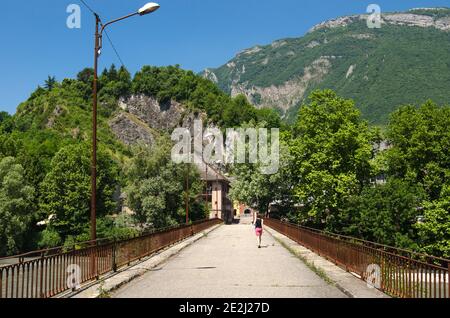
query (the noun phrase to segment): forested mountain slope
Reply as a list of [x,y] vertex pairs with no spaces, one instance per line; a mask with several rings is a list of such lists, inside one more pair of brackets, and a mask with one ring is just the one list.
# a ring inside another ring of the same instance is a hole
[[278,40],[269,45],[257,46],[243,51],[226,64],[218,68],[205,70],[203,76],[217,83],[220,88],[233,96],[244,93],[255,106],[269,106],[278,110],[292,120],[296,116],[299,107],[312,90],[328,88],[335,90],[340,96],[354,99],[366,119],[375,124],[386,124],[390,113],[401,105],[410,103],[419,104],[429,99],[447,105],[450,101],[450,30],[450,9],[417,9],[402,13],[382,14],[382,28],[368,28],[366,15],[349,16],[322,23],[314,27],[303,37]]

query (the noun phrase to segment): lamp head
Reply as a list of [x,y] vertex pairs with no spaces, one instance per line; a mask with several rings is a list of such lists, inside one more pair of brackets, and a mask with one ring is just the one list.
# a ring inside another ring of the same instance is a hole
[[156,3],[152,2],[145,4],[143,7],[138,10],[139,15],[143,16],[144,15],[149,14],[153,12],[154,12],[160,8],[160,5]]

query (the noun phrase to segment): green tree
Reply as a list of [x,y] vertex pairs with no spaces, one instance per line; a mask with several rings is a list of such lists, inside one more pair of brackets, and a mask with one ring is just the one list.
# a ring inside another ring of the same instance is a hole
[[1,112],[0,113],[0,134],[4,132],[9,133],[11,133],[13,129],[14,124],[13,121],[13,117],[7,112],[3,111]]
[[386,153],[386,160],[389,174],[398,178],[402,178],[412,184],[422,186],[426,193],[423,205],[423,221],[416,225],[415,229],[419,231],[418,243],[422,251],[434,255],[447,257],[450,255],[449,240],[450,221],[449,216],[449,206],[450,154],[448,150],[450,145],[450,110],[450,106],[438,107],[433,101],[429,101],[417,108],[409,105],[403,106],[391,115],[387,134],[392,147]]
[[281,128],[283,125],[280,116],[274,109],[268,108],[264,108],[256,110],[257,120],[260,123],[265,123],[265,127],[270,128]]
[[93,80],[94,76],[94,69],[90,68],[85,68],[77,74],[77,80],[89,85],[92,85]]
[[41,182],[42,182],[49,170],[51,161],[54,156],[58,151],[67,141],[63,141],[59,135],[53,131],[45,130],[39,130],[30,132],[19,135],[21,136],[13,135],[21,139],[21,144],[17,154],[17,160],[25,168],[25,176],[28,182],[38,190]]
[[155,228],[159,228],[179,224],[185,220],[185,200],[187,193],[185,185],[186,176],[189,176],[189,192],[190,218],[192,221],[206,218],[206,210],[199,200],[203,189],[203,184],[200,180],[199,175],[195,168],[187,169],[187,165],[177,165],[170,160],[171,142],[165,138],[161,138],[153,148],[138,147],[135,151],[137,153],[130,164],[127,169],[127,174],[128,186],[126,190],[127,196],[127,202],[129,206],[135,213],[135,218],[140,223]]
[[225,128],[229,128],[241,126],[244,123],[250,122],[252,120],[256,121],[257,117],[257,112],[255,108],[248,102],[247,98],[243,95],[237,95],[232,101],[232,102],[225,106],[223,114],[223,125]]
[[0,158],[7,157],[15,157],[20,149],[21,145],[21,140],[15,136],[11,134],[2,133],[4,134],[0,134]]
[[[50,166],[50,170],[43,181],[41,187],[41,201],[40,206],[42,217],[48,218],[53,215],[56,217],[50,224],[64,240],[69,235],[78,235],[83,232],[85,225],[89,222],[90,216],[90,199],[91,195],[90,186],[90,148],[85,144],[74,144],[62,148],[55,156],[51,162]],[[117,164],[101,149],[98,153],[97,192],[97,217],[116,212],[117,205],[113,197],[115,191],[118,184],[118,179]]]
[[450,258],[450,186],[445,186],[442,191],[441,199],[430,202],[426,202],[424,205],[423,218],[423,222],[418,223],[416,227],[419,233],[419,242],[422,251],[428,254],[446,258]]
[[99,84],[100,90],[99,94],[101,100],[106,100],[112,98],[116,103],[118,98],[122,97],[126,97],[130,94],[131,90],[131,76],[127,69],[123,66],[117,71],[113,63],[109,70],[105,69],[101,76],[100,75]]
[[34,188],[28,185],[25,181],[24,174],[24,170],[22,166],[16,163],[15,159],[11,157],[5,157],[0,162],[0,182],[1,186],[0,191],[0,255],[11,254],[19,252],[24,244],[24,237],[33,218],[33,210]]
[[281,140],[279,158],[279,168],[277,172],[273,174],[263,174],[261,170],[261,164],[252,164],[248,163],[242,164],[237,164],[232,167],[233,180],[231,184],[230,196],[233,200],[244,203],[249,206],[263,213],[267,213],[271,203],[276,202],[280,205],[284,205],[292,208],[292,195],[293,182],[291,166],[292,161],[286,141],[287,136],[281,136]]
[[180,221],[179,215],[183,214],[183,204],[184,200],[183,193],[183,171],[173,164],[169,164],[162,167],[160,173],[131,186],[128,192],[128,200],[130,207],[136,214],[137,220],[142,224],[146,224],[150,225],[154,228],[160,228],[175,225]]
[[363,239],[401,248],[417,249],[417,232],[414,228],[421,213],[419,209],[425,196],[423,189],[417,185],[411,185],[403,180],[395,179],[391,179],[385,184],[369,186],[365,187],[361,194],[353,196],[349,201],[346,208],[340,213],[344,227],[343,232],[349,235]]
[[392,114],[388,128],[388,138],[393,147],[387,153],[387,161],[390,175],[400,178],[404,178],[413,183],[419,183],[423,185],[431,201],[439,199],[444,184],[447,184],[450,176],[450,154],[448,150],[450,146],[450,107],[439,107],[430,101],[418,108],[411,106],[404,106]]
[[57,82],[55,77],[53,76],[48,76],[48,78],[49,79],[45,80],[44,88],[49,91],[52,91],[55,86],[56,86]]
[[340,98],[331,90],[312,92],[309,104],[303,106],[299,114],[299,119],[294,129],[290,150],[293,157],[293,174],[296,178],[295,183],[294,193],[301,203],[305,205],[304,213],[300,215],[301,221],[310,223],[315,226],[321,227],[325,224],[328,229],[339,230],[338,211],[345,206],[348,197],[360,193],[364,185],[368,184],[370,180],[372,167],[370,162],[373,156],[372,135],[369,130],[367,123],[361,120],[360,112],[356,109],[353,101]]
[[50,226],[49,226],[42,231],[39,236],[38,246],[40,249],[57,247],[61,246],[64,242],[63,242],[61,237],[57,230]]

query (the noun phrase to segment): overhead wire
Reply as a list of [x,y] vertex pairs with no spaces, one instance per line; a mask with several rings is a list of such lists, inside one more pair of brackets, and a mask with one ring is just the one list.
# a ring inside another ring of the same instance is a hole
[[80,0],[81,3],[90,11],[94,14],[97,15],[97,14],[84,0]]
[[105,29],[104,31],[106,36],[117,57],[123,67],[125,68],[125,65],[119,53],[110,37],[107,31]]
[[[104,32],[106,36],[108,41],[113,49],[114,52],[119,61],[123,67],[125,67],[125,63],[124,63],[122,58],[112,40],[109,34],[105,29]],[[93,10],[92,7],[87,4],[85,0],[79,0],[90,12],[97,16],[99,16],[96,11]]]

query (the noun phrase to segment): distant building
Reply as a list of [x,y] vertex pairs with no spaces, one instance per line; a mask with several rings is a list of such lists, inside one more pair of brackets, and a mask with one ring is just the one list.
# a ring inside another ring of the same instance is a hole
[[[376,155],[382,152],[389,150],[392,146],[387,140],[383,140],[379,142],[373,144],[373,149]],[[386,173],[382,172],[380,174],[376,176],[372,179],[372,183],[378,185],[382,185],[386,184],[387,180],[387,176]]]
[[211,165],[207,164],[202,159],[202,163],[195,163],[200,174],[202,180],[205,184],[203,198],[208,202],[210,213],[210,218],[218,218],[222,219],[227,223],[232,223],[234,218],[233,208],[233,204],[229,197],[229,193],[231,180],[222,173],[216,168]]

